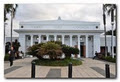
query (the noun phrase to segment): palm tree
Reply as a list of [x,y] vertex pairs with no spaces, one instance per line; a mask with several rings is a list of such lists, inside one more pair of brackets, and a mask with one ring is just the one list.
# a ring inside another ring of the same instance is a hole
[[104,29],[105,41],[105,56],[107,56],[107,46],[106,33],[106,17],[105,13],[106,7],[103,3],[103,19]]
[[[13,23],[13,19],[15,16],[16,10],[18,6],[17,4],[5,4],[4,7],[4,24],[6,21],[7,19],[8,21],[7,14],[11,14],[11,47],[12,45],[12,33]],[[5,38],[5,23],[4,25],[4,40]]]
[[[111,21],[112,29],[111,42],[112,49],[111,52],[113,58],[114,58],[114,54],[113,41],[113,31],[114,19],[115,21],[115,26],[117,29],[117,8],[116,4],[105,4],[105,8],[107,13],[108,13],[109,16],[111,12]],[[115,11],[115,15],[114,17],[114,13]]]

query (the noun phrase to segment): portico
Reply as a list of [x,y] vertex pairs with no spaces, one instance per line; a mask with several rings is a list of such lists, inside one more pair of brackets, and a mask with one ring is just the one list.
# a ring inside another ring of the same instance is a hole
[[[80,50],[80,54],[79,52],[78,57],[93,57],[95,53],[95,51],[100,52],[100,35],[103,31],[104,30],[100,30],[99,23],[97,22],[87,22],[75,21],[63,20],[60,19],[56,20],[43,21],[27,22],[21,22],[20,24],[20,28],[15,30],[15,31],[19,33],[19,41],[21,44],[22,45],[20,49],[21,50],[24,52],[26,52],[28,47],[32,46],[32,45],[40,43],[44,43],[48,41],[61,41],[63,45],[64,44],[68,45],[72,47],[76,47]],[[21,27],[22,25],[22,29]]]
[[79,48],[83,48],[82,51],[81,50],[78,56],[79,57],[90,57],[94,56],[94,47],[97,46],[93,44],[95,44],[95,40],[94,39],[95,35],[86,35],[88,34],[84,35],[80,34],[81,33],[76,34],[68,33],[63,34],[62,32],[61,34],[59,33],[60,34],[54,33],[49,33],[47,34],[46,32],[46,36],[44,33],[39,33],[41,34],[32,34],[28,35],[30,34],[25,35],[26,40],[24,41],[26,42],[25,51],[27,51],[27,48],[33,45],[40,43],[44,43],[48,41],[61,41],[63,45],[64,44],[68,45],[72,47],[77,47],[80,51],[81,49]]

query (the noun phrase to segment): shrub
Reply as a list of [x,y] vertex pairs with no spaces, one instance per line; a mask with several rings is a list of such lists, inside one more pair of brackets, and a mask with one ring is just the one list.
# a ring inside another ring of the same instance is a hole
[[62,42],[60,41],[49,41],[47,42],[51,42],[59,45],[62,46]]
[[38,51],[37,55],[39,55],[43,57],[45,55],[49,55],[50,59],[57,59],[60,55],[61,57],[62,53],[61,46],[57,44],[56,44],[53,42],[48,42],[44,44],[38,49]]
[[71,57],[71,53],[70,48],[69,46],[63,45],[62,48],[63,53],[65,54],[65,58],[70,58]]
[[77,48],[72,47],[64,45],[62,47],[63,54],[64,53],[66,58],[70,58],[71,56],[71,54],[79,54],[79,49]]
[[72,54],[79,54],[79,49],[78,48],[70,47],[70,50]]
[[107,61],[114,62],[115,63],[116,62],[116,58],[112,58],[112,56],[109,56],[105,57],[106,62]]
[[82,63],[82,61],[70,58],[71,59],[67,59],[55,60],[56,61],[48,59],[41,60],[37,59],[33,60],[36,64],[36,65],[45,66],[69,66],[67,65],[71,62],[73,66],[81,65]]
[[9,54],[5,54],[4,60],[7,61],[9,60]]
[[[110,52],[109,53],[108,51],[107,56],[110,56]],[[105,56],[105,53],[100,53],[104,56]]]
[[38,57],[39,59],[43,58],[39,55],[37,55],[38,51],[38,50],[41,46],[42,45],[45,43],[39,43],[41,44],[37,44],[32,46],[27,49],[28,50],[27,54],[30,55],[32,55]]

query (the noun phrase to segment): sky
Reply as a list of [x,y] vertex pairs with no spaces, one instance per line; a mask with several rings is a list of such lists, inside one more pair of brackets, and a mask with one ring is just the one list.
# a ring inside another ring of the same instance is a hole
[[[60,16],[62,20],[74,20],[81,21],[100,22],[100,28],[102,29],[104,28],[103,25],[102,17],[103,19],[102,13],[103,15],[102,8],[102,4],[52,4],[48,3],[50,4],[18,4],[18,6],[15,17],[13,21],[14,22],[13,25],[13,29],[15,29],[19,28],[19,22],[24,21],[31,21],[48,20],[57,20],[59,16]],[[10,17],[8,13],[7,18],[8,16],[9,20],[5,22],[7,23],[5,28],[6,32],[5,36],[10,36]],[[110,22],[110,18],[108,15],[107,20],[107,30],[110,30],[111,28]],[[13,36],[18,36],[18,34],[14,32],[13,31]]]

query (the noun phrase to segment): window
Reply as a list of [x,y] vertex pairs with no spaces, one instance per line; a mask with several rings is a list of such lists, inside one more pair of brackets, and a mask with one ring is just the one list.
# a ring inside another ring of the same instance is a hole
[[38,42],[35,42],[35,44],[38,44]]
[[46,40],[46,36],[45,37],[44,35],[43,40]]
[[30,36],[28,36],[28,40],[30,40]]
[[20,27],[23,28],[23,26]]
[[85,45],[85,43],[84,42],[80,42],[80,45]]
[[96,29],[98,29],[98,26],[96,26]]

